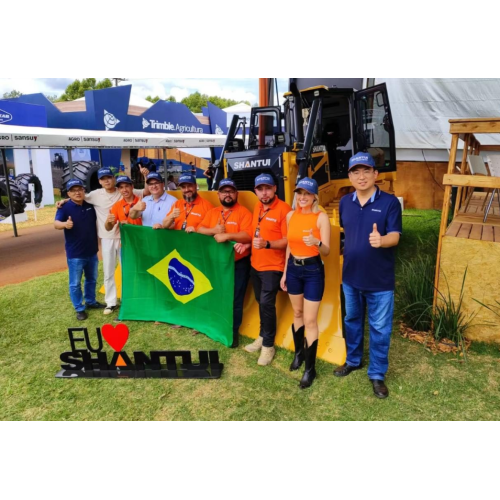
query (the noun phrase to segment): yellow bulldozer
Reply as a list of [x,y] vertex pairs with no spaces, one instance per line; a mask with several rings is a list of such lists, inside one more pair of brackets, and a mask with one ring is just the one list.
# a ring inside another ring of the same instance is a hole
[[[252,107],[249,123],[235,114],[229,129],[225,146],[218,161],[214,161],[216,173],[212,189],[216,190],[221,179],[225,177],[232,178],[240,191],[239,202],[252,211],[257,200],[253,191],[255,177],[264,172],[272,175],[277,185],[278,197],[294,207],[294,190],[299,178],[312,177],[318,182],[320,203],[329,216],[332,226],[330,255],[324,259],[326,280],[325,294],[320,308],[318,320],[320,334],[317,357],[336,364],[344,363],[346,354],[342,328],[341,283],[342,258],[341,253],[341,230],[338,212],[339,199],[352,189],[347,173],[349,158],[358,151],[369,151],[374,158],[380,174],[377,181],[381,189],[392,193],[396,172],[395,137],[386,85],[382,84],[361,90],[345,86],[347,79],[328,80],[328,86],[320,84],[322,79],[290,79],[290,89],[284,96],[283,112],[280,106]],[[293,312],[286,293],[279,293],[277,301],[278,327],[276,345],[293,350],[292,324]],[[258,305],[249,286],[245,302],[243,323],[240,330],[243,335],[253,338],[259,336],[260,324]],[[211,192],[207,194],[211,201],[218,203]],[[304,86],[309,83],[314,83],[309,88]]]

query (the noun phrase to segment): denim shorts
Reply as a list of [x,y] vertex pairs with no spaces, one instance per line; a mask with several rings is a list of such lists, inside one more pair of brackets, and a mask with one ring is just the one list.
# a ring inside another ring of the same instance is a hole
[[310,301],[317,302],[322,301],[325,283],[325,275],[323,263],[315,263],[302,266],[295,265],[293,259],[290,258],[287,265],[286,282],[287,290],[290,295],[299,295],[303,294],[305,299]]

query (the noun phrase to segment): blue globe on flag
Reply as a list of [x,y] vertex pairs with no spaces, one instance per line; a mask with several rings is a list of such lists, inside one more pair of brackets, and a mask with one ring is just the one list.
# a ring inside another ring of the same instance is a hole
[[114,114],[107,112],[109,111],[104,110],[104,119],[105,129],[108,130],[115,128],[116,125],[121,122],[113,115]]

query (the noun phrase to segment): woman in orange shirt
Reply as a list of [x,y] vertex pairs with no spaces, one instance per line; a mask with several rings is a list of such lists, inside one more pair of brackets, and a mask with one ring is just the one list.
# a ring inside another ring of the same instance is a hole
[[305,360],[305,370],[299,385],[302,389],[310,387],[316,375],[315,366],[319,332],[317,320],[320,303],[323,295],[325,283],[325,275],[321,255],[327,256],[330,251],[330,224],[327,214],[319,210],[318,186],[316,180],[309,178],[304,178],[299,181],[296,187],[296,209],[287,215],[288,233],[288,240],[285,269],[281,284],[282,289],[288,292],[294,312],[294,321],[292,328],[295,347],[295,357],[290,367],[291,371],[298,370]]

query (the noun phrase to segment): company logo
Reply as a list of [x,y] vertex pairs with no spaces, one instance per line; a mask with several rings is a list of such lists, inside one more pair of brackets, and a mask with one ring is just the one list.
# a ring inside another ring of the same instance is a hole
[[311,181],[304,179],[299,182],[303,185],[310,186],[314,186],[314,182],[313,184]]
[[381,213],[381,210],[377,209],[372,209],[373,212],[377,212]]
[[172,124],[174,123],[163,121],[165,122],[160,122],[152,119],[148,121],[147,119],[143,118],[142,123],[143,129],[151,126],[152,129],[157,130],[162,130],[181,133],[203,133],[203,129],[198,127],[186,125]]
[[[100,328],[96,328],[96,339],[91,341],[89,333],[87,328],[69,328],[68,333],[71,350],[60,354],[61,370],[56,374],[56,378],[142,378],[195,379],[220,378],[224,365],[220,363],[217,351],[199,351],[199,363],[193,363],[191,351],[152,351],[148,354],[141,351],[133,351],[133,358],[124,349],[129,337],[129,331],[126,325],[122,324],[115,325],[105,324]],[[110,361],[104,348],[103,338],[114,352]]]
[[270,167],[271,165],[271,159],[261,159],[257,160],[253,160],[244,162],[234,162],[234,169],[242,169],[255,168]]
[[220,126],[216,124],[215,134],[218,135],[224,135],[224,133],[221,127]]
[[172,294],[175,299],[183,304],[187,303],[194,299],[211,291],[213,288],[209,280],[205,275],[189,262],[181,257],[177,250],[173,251],[149,269],[147,271],[165,285]]
[[135,141],[133,142],[138,143],[142,143],[146,144],[148,143],[148,139],[137,138],[133,140]]
[[81,141],[81,137],[68,137],[68,140],[73,142],[77,142]]
[[32,141],[36,142],[37,140],[37,136],[23,135],[15,135],[14,138],[14,140],[21,141]]
[[9,140],[12,138],[8,135],[0,135],[0,140]]
[[0,123],[4,123],[9,121],[13,119],[12,115],[8,112],[4,111],[5,110],[0,109]]
[[100,142],[100,138],[88,137],[84,137],[83,140],[83,142]]
[[120,124],[120,120],[118,120],[113,114],[108,112],[109,111],[104,110],[104,119],[105,129],[107,130],[114,129],[119,122]]

